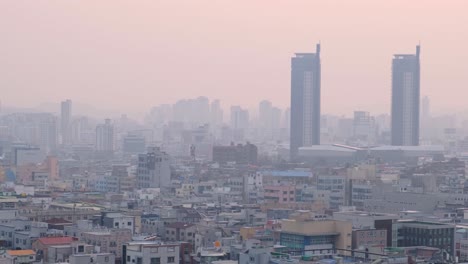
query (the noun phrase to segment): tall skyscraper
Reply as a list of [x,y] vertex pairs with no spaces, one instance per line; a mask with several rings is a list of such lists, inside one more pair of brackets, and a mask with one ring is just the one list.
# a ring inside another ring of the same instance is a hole
[[392,91],[391,144],[398,146],[415,146],[419,145],[419,127],[420,95],[420,46],[416,46],[416,54],[395,54],[392,63]]
[[112,124],[110,119],[106,119],[104,124],[101,124],[97,125],[96,130],[96,150],[99,152],[112,153],[114,150],[114,129],[113,124]]
[[321,78],[320,44],[316,45],[316,53],[297,53],[291,60],[291,105],[290,150],[290,156],[293,160],[297,155],[299,147],[316,145],[320,145],[320,110]]
[[71,144],[72,132],[71,126],[72,108],[72,101],[68,99],[69,100],[63,101],[61,103],[61,131],[62,143],[63,145],[67,145]]

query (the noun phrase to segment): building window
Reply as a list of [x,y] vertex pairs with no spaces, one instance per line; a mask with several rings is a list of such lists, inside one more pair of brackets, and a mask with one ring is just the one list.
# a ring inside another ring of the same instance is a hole
[[159,257],[155,258],[151,258],[150,260],[150,264],[160,264],[161,262]]
[[127,256],[127,261],[130,261],[131,260],[131,256]]
[[175,257],[168,257],[167,262],[170,263],[174,263],[175,261]]
[[132,222],[128,222],[127,225],[130,226],[132,225]]

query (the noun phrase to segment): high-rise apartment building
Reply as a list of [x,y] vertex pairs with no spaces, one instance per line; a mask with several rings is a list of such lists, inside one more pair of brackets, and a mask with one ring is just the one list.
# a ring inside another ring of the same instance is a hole
[[220,102],[219,100],[215,100],[211,102],[210,109],[210,124],[215,130],[223,124],[223,111],[221,107]]
[[62,144],[67,145],[71,144],[72,132],[71,126],[72,110],[72,101],[68,99],[69,100],[63,101],[61,103],[61,130]]
[[391,120],[391,144],[398,146],[415,146],[419,145],[419,128],[420,94],[420,46],[416,46],[416,54],[395,54],[392,63],[392,104],[391,111],[392,115]]
[[114,150],[114,127],[110,119],[106,119],[104,124],[100,124],[96,126],[96,151],[101,152],[105,152],[112,153]]
[[297,53],[291,60],[291,108],[290,151],[291,159],[294,159],[297,155],[299,147],[316,145],[320,145],[320,105],[321,81],[320,44],[316,45],[316,53]]
[[138,188],[158,188],[170,186],[170,164],[169,155],[162,151],[156,147],[151,147],[146,154],[140,154],[138,158],[137,177],[137,184]]

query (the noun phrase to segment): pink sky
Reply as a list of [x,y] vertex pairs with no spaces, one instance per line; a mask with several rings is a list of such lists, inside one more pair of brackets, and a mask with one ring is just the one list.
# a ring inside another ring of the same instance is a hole
[[172,103],[178,99],[205,95],[212,99],[219,98],[225,108],[232,104],[252,106],[265,98],[282,107],[289,106],[290,80],[290,58],[294,52],[314,52],[317,41],[322,42],[322,112],[327,113],[350,115],[352,110],[368,110],[374,113],[388,113],[390,106],[390,64],[393,53],[413,53],[420,40],[422,46],[421,65],[422,70],[421,94],[430,96],[434,110],[466,110],[468,94],[468,1],[456,1],[360,0],[356,1],[232,0],[215,0],[81,1],[75,0],[39,1],[5,0],[0,2],[0,99],[4,105],[34,106],[42,102],[55,102],[66,98],[104,108],[118,109],[124,112],[142,112],[159,103]]

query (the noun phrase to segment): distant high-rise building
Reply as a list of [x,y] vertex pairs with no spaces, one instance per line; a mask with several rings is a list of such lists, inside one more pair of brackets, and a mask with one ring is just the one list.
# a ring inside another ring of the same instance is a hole
[[96,126],[96,151],[101,152],[105,152],[112,153],[114,150],[114,127],[110,119],[106,119],[104,124],[100,124]]
[[374,144],[376,139],[376,132],[375,119],[371,116],[369,112],[363,111],[355,111],[353,121],[353,135],[354,139],[362,141],[361,144],[367,144],[367,146],[370,144]]
[[264,100],[259,103],[259,115],[258,122],[257,126],[259,130],[259,138],[263,140],[274,140],[279,138],[281,121],[281,109],[273,106],[271,102]]
[[316,45],[316,53],[297,53],[291,60],[291,112],[290,145],[290,154],[292,160],[296,157],[299,147],[316,145],[320,145],[320,113],[321,75],[320,44]]
[[428,96],[424,96],[422,100],[422,119],[424,120],[428,120],[430,117],[430,101]]
[[244,109],[239,106],[232,106],[230,112],[231,116],[230,120],[231,126],[232,131],[233,129],[233,140],[237,141],[241,141],[244,139],[245,133],[249,125],[249,114],[248,110]]
[[248,110],[244,109],[239,106],[232,106],[231,109],[231,118],[230,123],[231,121],[231,127],[234,129],[244,129],[248,128],[249,118],[249,114]]
[[258,150],[256,146],[247,142],[245,145],[240,144],[236,145],[232,144],[229,146],[213,146],[213,162],[216,162],[222,164],[230,162],[234,162],[238,164],[256,164],[257,162]]
[[420,100],[420,46],[416,46],[416,54],[395,54],[392,63],[392,106],[391,110],[392,114],[391,121],[391,144],[398,146],[415,146],[419,145],[419,122]]
[[68,99],[69,100],[63,101],[61,103],[61,128],[62,144],[67,145],[71,144],[72,134],[71,124],[72,112],[72,101]]
[[431,130],[430,128],[431,126],[430,121],[431,117],[430,108],[430,101],[428,96],[424,96],[421,103],[421,112],[420,129],[421,135],[420,135],[422,139],[426,139],[430,137],[431,133],[430,134]]
[[166,187],[171,185],[170,178],[170,164],[169,155],[162,151],[156,147],[150,147],[147,154],[140,154],[138,158],[137,177],[137,184],[138,188],[157,188]]
[[213,127],[217,127],[222,125],[223,121],[223,111],[221,107],[220,102],[219,100],[215,100],[211,102],[210,112],[211,126]]
[[39,124],[39,129],[40,145],[43,149],[44,147],[48,153],[55,152],[57,147],[57,130],[58,132],[56,117],[51,115],[47,118],[43,118],[45,119]]

